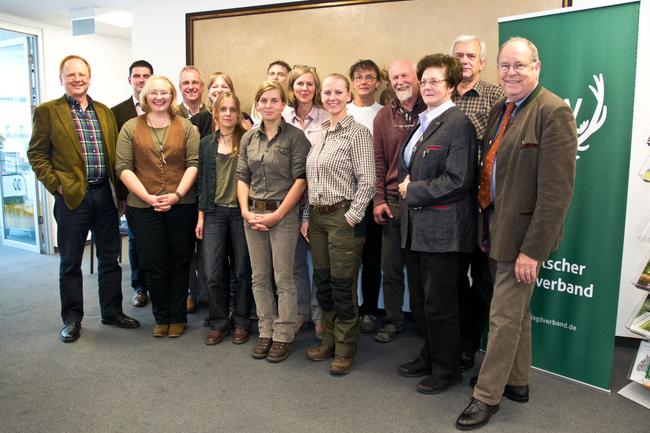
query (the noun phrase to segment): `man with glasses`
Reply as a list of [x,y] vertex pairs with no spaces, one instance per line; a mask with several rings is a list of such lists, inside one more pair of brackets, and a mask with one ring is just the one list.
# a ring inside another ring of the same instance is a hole
[[376,171],[376,192],[373,202],[373,216],[376,223],[383,226],[382,235],[381,259],[383,274],[383,293],[386,316],[385,324],[377,333],[374,338],[377,342],[386,343],[392,341],[396,334],[403,330],[404,320],[402,309],[404,293],[404,261],[401,248],[399,203],[398,198],[398,181],[399,149],[410,133],[417,126],[418,114],[425,110],[426,106],[420,95],[415,65],[410,60],[395,60],[388,68],[390,84],[397,97],[378,111],[373,122],[373,140]]
[[[486,63],[486,44],[476,36],[470,35],[459,35],[452,44],[450,54],[458,59],[463,69],[463,77],[461,83],[456,86],[456,93],[452,96],[452,100],[456,105],[472,122],[477,132],[477,140],[482,141],[486,126],[488,115],[493,105],[503,94],[499,87],[482,80],[480,75]],[[477,246],[475,251],[470,257],[471,266],[470,271],[472,279],[471,286],[466,276],[459,283],[459,301],[461,344],[460,366],[463,371],[471,369],[474,365],[475,354],[478,350],[488,316],[490,300],[492,295],[492,282],[487,254]]]
[[[130,65],[129,70],[128,82],[132,87],[132,95],[119,104],[111,108],[116,120],[118,133],[126,121],[145,113],[140,106],[140,93],[146,82],[153,73],[153,68],[151,64],[144,60],[137,60]],[[130,227],[128,231],[129,261],[131,269],[131,281],[134,294],[131,299],[132,305],[136,307],[142,307],[146,306],[148,299],[144,275],[139,265],[140,261],[136,249],[136,242]]]
[[58,337],[64,342],[74,342],[79,338],[84,314],[81,265],[88,232],[92,231],[97,249],[99,297],[102,323],[123,328],[135,328],[140,325],[138,321],[125,315],[122,310],[121,271],[118,261],[120,246],[118,223],[119,218],[113,192],[122,203],[127,195],[124,189],[115,179],[115,150],[117,130],[113,113],[104,105],[92,99],[87,93],[90,84],[91,72],[89,63],[80,56],[68,55],[60,62],[60,81],[66,91],[63,97],[39,105],[34,111],[33,130],[27,154],[32,168],[47,190],[55,196],[54,215],[57,225],[57,240],[60,259],[59,281],[61,302],[61,315],[64,325]]
[[486,424],[499,407],[502,397],[521,403],[528,401],[531,358],[531,325],[530,300],[540,265],[560,243],[563,221],[569,206],[574,184],[577,146],[576,124],[571,108],[560,98],[538,84],[541,66],[536,46],[527,39],[516,37],[503,43],[498,56],[499,81],[505,97],[499,99],[490,113],[484,138],[480,177],[479,199],[482,226],[479,239],[491,258],[494,281],[487,349],[470,403],[457,419],[456,428],[470,430]]
[[[381,287],[381,246],[382,226],[376,223],[373,216],[373,206],[371,201],[368,206],[364,217],[366,229],[365,240],[362,257],[362,293],[363,303],[360,307],[360,330],[364,333],[375,333],[379,292]],[[373,60],[360,60],[352,65],[349,70],[349,76],[352,83],[354,97],[353,101],[347,104],[347,113],[353,116],[357,122],[367,127],[372,135],[374,118],[382,106],[375,101],[375,94],[381,83],[381,77],[379,68]]]
[[187,65],[181,70],[179,78],[179,87],[183,101],[179,106],[180,114],[184,117],[189,119],[193,116],[201,112],[209,111],[209,108],[203,103],[202,98],[204,87],[204,83],[201,77],[201,73],[195,66]]

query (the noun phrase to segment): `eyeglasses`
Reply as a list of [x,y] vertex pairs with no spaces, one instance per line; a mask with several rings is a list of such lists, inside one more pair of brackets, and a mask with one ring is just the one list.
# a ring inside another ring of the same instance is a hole
[[356,82],[372,82],[378,79],[377,78],[377,77],[373,75],[364,75],[366,76],[359,75],[355,75],[352,79]]
[[446,82],[445,80],[434,79],[430,79],[428,80],[421,80],[419,83],[420,87],[424,87],[428,85],[432,86],[432,87],[436,86],[441,83]]
[[156,97],[160,96],[161,97],[166,97],[171,95],[171,92],[167,91],[149,91],[148,94],[149,96]]
[[509,71],[512,67],[516,73],[520,73],[527,69],[531,64],[537,63],[537,61],[534,61],[527,64],[519,63],[519,62],[514,64],[504,63],[500,63],[498,64],[498,68],[500,72],[505,73],[509,72]]

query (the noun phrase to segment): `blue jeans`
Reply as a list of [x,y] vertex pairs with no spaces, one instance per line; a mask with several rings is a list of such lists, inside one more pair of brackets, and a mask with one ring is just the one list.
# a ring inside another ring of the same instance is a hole
[[59,280],[61,303],[61,316],[64,323],[81,321],[84,314],[81,263],[89,229],[93,234],[97,251],[99,296],[101,315],[105,317],[122,312],[121,271],[118,261],[120,246],[118,213],[112,195],[109,182],[107,180],[103,185],[88,189],[85,197],[77,208],[69,209],[60,194],[55,194],[54,216],[57,223],[57,235],[60,260]]
[[229,285],[231,278],[226,279],[227,261],[227,244],[229,239],[232,246],[232,256],[233,262],[229,264],[231,271],[234,275],[234,285],[233,289],[235,301],[232,318],[235,326],[249,330],[250,326],[250,311],[252,294],[251,269],[250,260],[244,232],[244,224],[239,208],[232,208],[217,206],[216,212],[204,212],[203,239],[202,243],[203,267],[208,295],[209,319],[212,329],[226,331],[229,326],[230,289]]

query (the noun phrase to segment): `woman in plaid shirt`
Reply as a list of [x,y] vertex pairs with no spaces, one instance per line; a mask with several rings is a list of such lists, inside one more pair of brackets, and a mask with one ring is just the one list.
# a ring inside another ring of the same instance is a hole
[[368,129],[355,121],[345,110],[351,96],[349,80],[341,74],[331,74],[324,79],[321,98],[330,118],[322,124],[323,135],[308,153],[306,170],[308,186],[309,206],[304,215],[301,232],[311,243],[314,270],[313,281],[316,287],[318,300],[323,311],[321,320],[324,326],[324,333],[320,345],[309,349],[305,355],[314,362],[334,358],[330,365],[330,374],[341,375],[350,373],[353,355],[356,351],[359,331],[357,288],[356,282],[365,237],[363,220],[366,208],[375,192],[375,174],[372,138]]

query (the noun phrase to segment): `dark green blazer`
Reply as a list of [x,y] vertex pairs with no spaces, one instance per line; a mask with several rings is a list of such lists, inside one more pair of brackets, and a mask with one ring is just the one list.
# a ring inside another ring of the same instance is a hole
[[[71,209],[77,208],[85,196],[87,188],[87,175],[80,142],[73,123],[68,103],[65,96],[58,99],[41,104],[34,110],[32,135],[27,153],[29,161],[38,178],[50,193],[54,194],[60,184],[63,189],[63,197],[67,206]],[[93,106],[100,124],[102,135],[105,160],[109,177],[112,185],[116,187],[115,164],[115,148],[117,136],[117,129],[114,116],[108,107],[97,101],[93,101]],[[116,199],[121,200],[125,199],[125,191],[120,182],[115,189]]]

